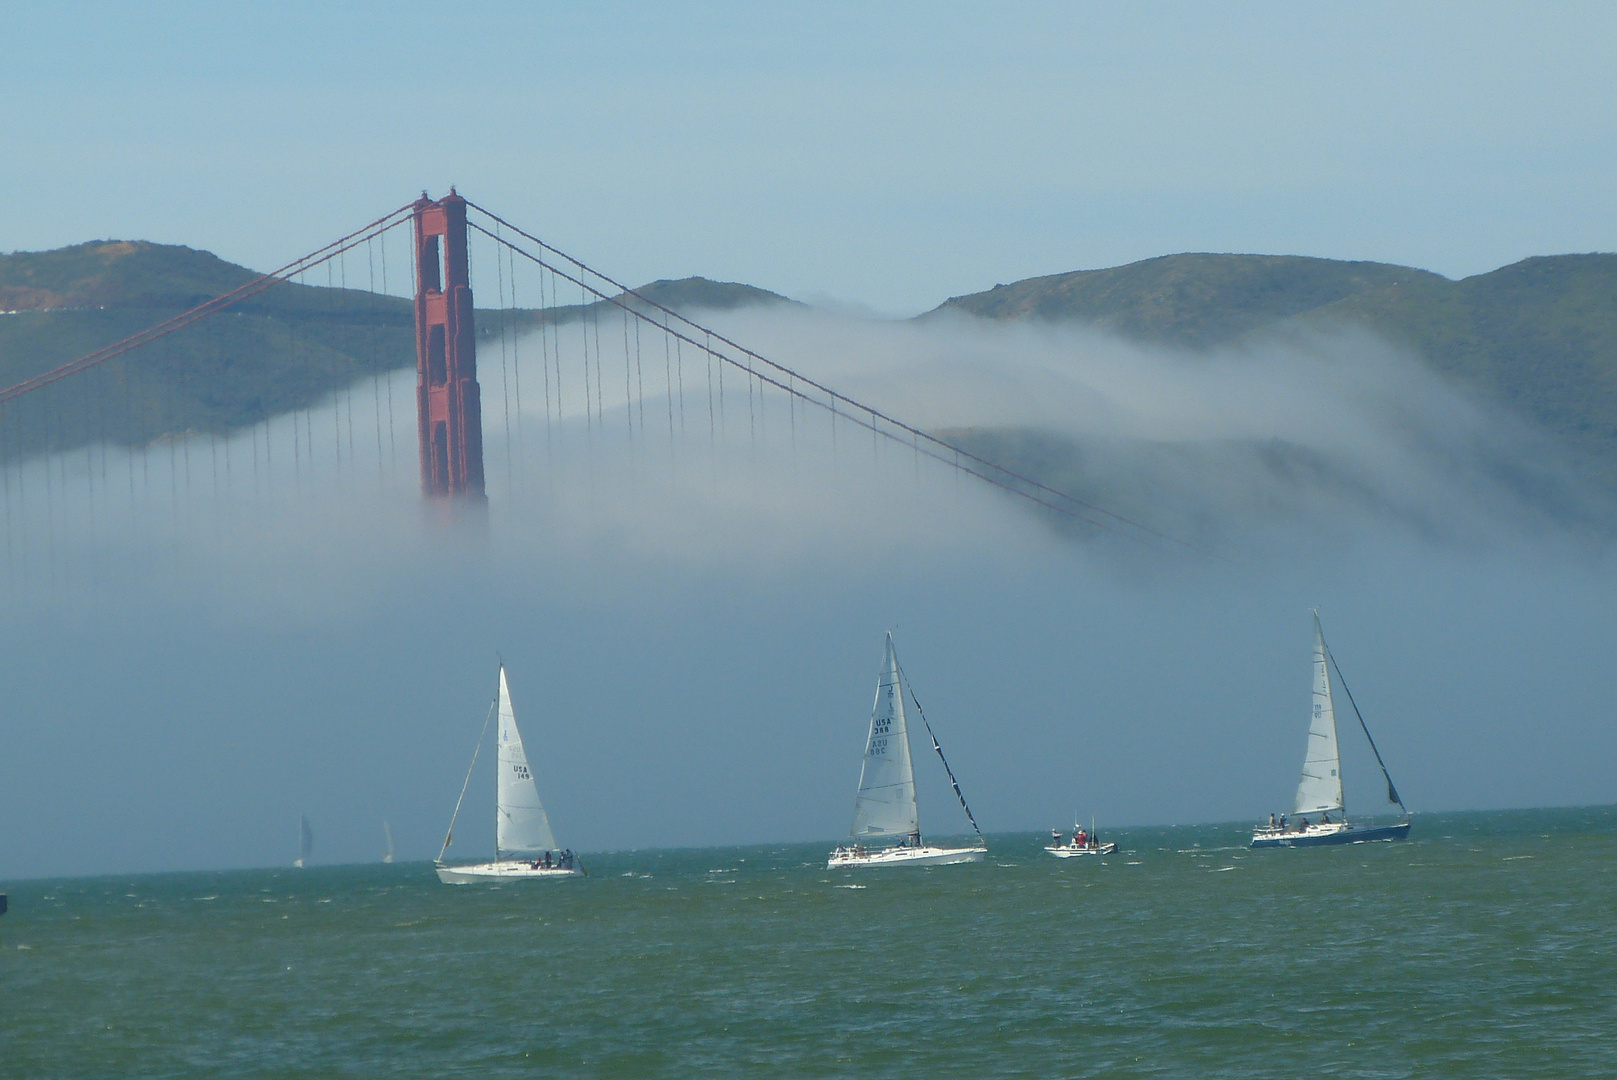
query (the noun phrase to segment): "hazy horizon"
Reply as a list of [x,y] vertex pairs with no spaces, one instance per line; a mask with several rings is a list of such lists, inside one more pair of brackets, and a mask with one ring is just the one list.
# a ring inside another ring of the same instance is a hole
[[[289,456],[294,415],[229,440],[234,482],[214,490],[211,468],[227,451],[203,438],[133,453],[84,451],[14,469],[8,579],[0,668],[9,722],[0,810],[11,824],[0,868],[7,877],[290,863],[300,813],[315,823],[318,862],[376,859],[387,818],[402,861],[436,854],[504,656],[518,715],[560,843],[581,851],[834,839],[846,831],[884,631],[894,629],[901,658],[986,833],[1051,828],[1077,812],[1111,825],[1253,820],[1288,807],[1303,752],[1314,606],[1404,797],[1414,811],[1610,803],[1605,769],[1616,738],[1600,720],[1605,618],[1617,589],[1608,536],[1571,505],[1498,480],[1542,459],[1543,445],[1383,344],[1354,335],[1197,358],[1079,331],[956,320],[898,326],[828,313],[757,309],[712,316],[721,329],[869,401],[928,426],[1031,425],[1103,456],[1100,476],[1153,493],[1154,521],[1197,525],[1198,552],[1071,532],[1015,500],[845,424],[748,392],[733,372],[710,414],[703,369],[688,367],[684,411],[652,370],[645,397],[588,419],[573,383],[552,416],[531,391],[507,442],[498,356],[485,346],[483,376],[489,498],[486,521],[446,526],[419,500],[412,435],[379,440],[381,388],[353,387],[353,442],[335,438],[322,405],[298,474]],[[916,743],[923,829],[955,834],[965,821],[924,743]],[[1355,727],[1343,720],[1349,809],[1379,808],[1382,786]],[[1309,481],[1257,467],[1242,446],[1279,438],[1321,464]],[[456,856],[492,847],[488,783],[468,792]],[[393,373],[397,431],[413,431],[413,374]],[[542,350],[522,348],[523,386],[539,386]]]

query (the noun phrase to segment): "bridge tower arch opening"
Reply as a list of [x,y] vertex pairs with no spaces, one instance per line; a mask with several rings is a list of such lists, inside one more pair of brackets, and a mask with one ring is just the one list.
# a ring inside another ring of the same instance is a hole
[[452,190],[441,200],[431,200],[425,193],[412,205],[416,278],[415,323],[418,370],[418,428],[422,490],[426,496],[485,498],[480,389],[477,379],[473,296],[469,285],[467,203]]

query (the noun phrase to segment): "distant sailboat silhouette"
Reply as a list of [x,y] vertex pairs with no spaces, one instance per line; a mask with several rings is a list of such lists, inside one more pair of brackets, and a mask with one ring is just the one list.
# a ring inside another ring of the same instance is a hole
[[391,864],[394,860],[395,854],[395,850],[393,838],[390,827],[386,819],[383,819],[383,825],[385,837],[385,849],[382,857],[382,861],[387,864]]
[[306,816],[300,816],[301,831],[300,844],[300,857],[293,863],[296,868],[304,868],[309,864],[312,852],[313,836],[309,822]]

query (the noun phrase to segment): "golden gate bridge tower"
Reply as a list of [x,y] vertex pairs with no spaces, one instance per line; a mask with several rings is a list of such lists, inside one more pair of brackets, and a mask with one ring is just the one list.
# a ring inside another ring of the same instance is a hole
[[420,474],[423,493],[430,496],[464,496],[480,500],[485,498],[480,389],[477,379],[473,298],[469,282],[467,204],[452,188],[447,196],[434,202],[425,193],[412,205],[416,290],[414,305],[418,385],[418,421]]

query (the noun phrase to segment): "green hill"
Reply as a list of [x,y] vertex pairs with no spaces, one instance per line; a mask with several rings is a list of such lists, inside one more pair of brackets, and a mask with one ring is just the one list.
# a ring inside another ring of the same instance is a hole
[[[221,433],[312,404],[359,379],[415,364],[411,302],[362,290],[281,283],[233,308],[105,364],[0,407],[0,459],[77,447],[102,438],[133,446],[180,431]],[[122,339],[258,277],[258,273],[190,248],[130,241],[98,241],[53,251],[0,254],[0,386],[10,386]],[[745,285],[690,278],[650,283],[638,292],[674,309],[729,309],[759,303],[790,303],[784,297]],[[567,323],[610,307],[604,303],[538,311],[478,312],[479,336],[492,339],[502,326],[532,329],[545,320]]]
[[996,319],[1040,319],[1085,325],[1136,341],[1202,350],[1342,326],[1362,327],[1409,349],[1459,384],[1526,417],[1564,440],[1605,484],[1617,489],[1617,254],[1541,256],[1458,281],[1410,267],[1309,258],[1247,255],[1185,254],[1147,260],[1121,267],[1034,278],[951,299],[923,319],[951,310]]
[[1191,254],[1158,257],[1119,267],[1038,277],[996,287],[986,292],[951,298],[928,315],[950,311],[1003,320],[1032,318],[1075,321],[1134,340],[1200,349],[1221,345],[1271,323],[1363,293],[1400,287],[1415,282],[1442,282],[1440,275],[1395,265],[1290,256]]
[[[1197,351],[1251,344],[1338,326],[1361,327],[1411,349],[1443,374],[1536,422],[1579,452],[1593,474],[1617,491],[1617,254],[1538,257],[1458,281],[1406,266],[1300,257],[1205,254],[1170,255],[1119,267],[1039,277],[948,300],[922,320],[953,312],[1000,320],[1039,319],[1086,325],[1137,341]],[[281,283],[237,307],[118,360],[0,408],[0,458],[80,446],[100,438],[136,445],[178,431],[223,432],[318,401],[361,378],[414,363],[411,305],[408,300],[357,290]],[[257,274],[199,250],[141,242],[99,241],[48,252],[0,254],[0,385],[8,386],[81,356],[251,280]],[[651,282],[638,292],[682,312],[795,302],[745,284],[686,278]],[[547,319],[560,324],[617,310],[604,302],[511,312],[478,311],[479,333],[489,342],[504,328],[532,329]],[[1062,455],[1062,448],[981,433],[961,435],[1021,460]]]

